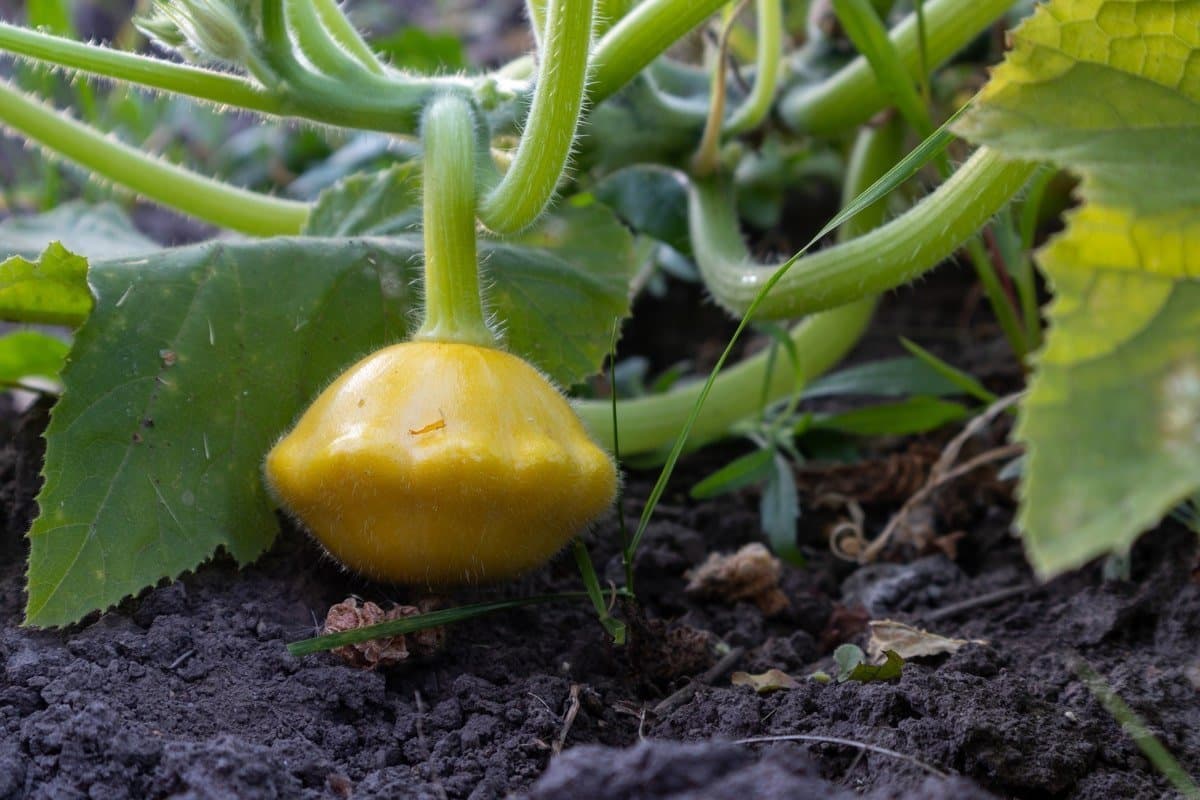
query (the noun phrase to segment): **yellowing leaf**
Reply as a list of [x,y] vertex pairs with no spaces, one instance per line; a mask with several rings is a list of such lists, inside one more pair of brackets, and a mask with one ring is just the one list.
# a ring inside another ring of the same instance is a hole
[[1013,33],[1014,48],[957,129],[967,137],[1017,158],[1050,161],[1080,174],[1084,206],[1069,216],[1067,230],[1039,252],[1038,258],[1056,293],[1050,312],[1052,327],[1016,433],[1030,448],[1020,518],[1030,559],[1044,576],[1065,570],[1103,553],[1122,550],[1175,504],[1200,488],[1200,46],[1200,0],[1051,0]]
[[0,319],[15,321],[70,325],[78,324],[86,317],[93,303],[87,284],[87,260],[70,252],[58,242],[52,242],[37,260],[29,260],[17,254],[0,263]]

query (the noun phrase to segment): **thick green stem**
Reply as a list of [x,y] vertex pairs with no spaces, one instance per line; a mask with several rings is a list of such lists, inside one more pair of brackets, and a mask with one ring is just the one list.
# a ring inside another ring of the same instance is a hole
[[336,0],[312,0],[322,23],[342,49],[368,71],[378,75],[384,75],[386,71],[381,63],[359,32],[341,10]]
[[529,226],[543,211],[553,195],[566,167],[579,123],[586,86],[594,0],[551,0],[548,7],[537,79],[532,104],[513,163],[499,183],[484,198],[479,209],[480,220],[494,231],[507,234]]
[[266,57],[275,71],[283,77],[295,114],[338,126],[409,134],[418,126],[421,110],[436,91],[469,91],[461,80],[418,78],[395,75],[381,76],[365,72],[356,75],[350,83],[313,72],[296,57],[288,30],[286,6],[292,0],[261,0],[261,23]]
[[[789,335],[799,356],[798,370],[770,369],[770,348],[719,374],[689,436],[692,443],[701,444],[725,434],[734,424],[761,411],[764,397],[771,404],[794,393],[808,381],[833,367],[857,342],[870,320],[876,302],[873,297],[807,318],[792,329]],[[622,455],[632,455],[661,452],[675,440],[703,390],[703,383],[693,383],[659,394],[618,402],[616,415]],[[863,131],[851,157],[843,194],[846,205],[891,168],[901,142],[896,124],[883,129]],[[575,406],[588,429],[606,446],[613,447],[614,423],[611,401],[582,401]],[[853,236],[881,224],[886,205],[879,201],[845,223],[840,234]]]
[[[324,18],[328,13],[323,14],[314,0],[286,0],[286,14],[297,43],[305,56],[320,73],[336,78],[349,79],[364,74],[384,75],[383,68],[376,62],[372,61],[374,69],[366,66],[342,44],[324,22]],[[333,3],[332,14],[344,22],[357,40],[357,34],[341,14],[340,10]]]
[[283,99],[240,77],[191,66],[83,43],[0,22],[0,50],[65,68],[186,96],[222,105],[227,105],[267,114],[279,115],[289,113]]
[[719,168],[720,145],[724,121],[727,96],[728,54],[730,35],[739,14],[748,4],[749,0],[739,0],[726,18],[719,38],[716,57],[712,73],[709,110],[701,140],[691,163],[692,173],[700,178],[712,175]]
[[472,108],[464,99],[454,96],[441,96],[431,103],[424,116],[422,138],[424,151],[423,194],[423,222],[425,257],[425,316],[421,326],[414,336],[416,340],[465,343],[483,346],[497,346],[496,338],[486,323],[480,293],[475,218],[475,170],[477,145]]
[[531,29],[534,35],[536,48],[539,53],[542,51],[547,12],[547,0],[526,0],[526,8],[529,19]]
[[271,53],[266,54],[271,71],[284,77],[283,85],[268,91],[240,77],[86,44],[0,23],[0,50],[78,72],[181,95],[226,107],[234,107],[264,114],[297,117],[341,127],[409,134],[416,130],[421,109],[433,92],[458,90],[466,94],[472,88],[469,80],[454,76],[436,78],[362,73],[352,88],[339,81],[310,72],[296,62],[283,20],[282,0],[263,0],[264,30],[270,30]]
[[597,20],[596,29],[598,34],[603,35],[622,19],[635,6],[635,0],[596,0],[596,10],[595,15]]
[[[870,0],[833,0],[833,6],[844,29],[871,66],[878,81],[904,118],[922,138],[929,138],[935,130],[928,103],[922,98],[907,72],[904,62]],[[1027,351],[1027,345],[1015,309],[1003,287],[995,265],[988,256],[979,236],[973,236],[964,245],[998,321],[1019,360],[1023,361]],[[934,159],[942,179],[947,181],[954,172],[946,153],[942,152]],[[921,31],[921,16],[918,5],[918,30]],[[919,49],[924,47],[924,40],[918,36]]]
[[[758,318],[791,318],[831,308],[902,285],[936,266],[971,236],[1015,195],[1036,168],[1035,164],[1007,160],[988,148],[980,148],[951,178],[907,213],[867,234],[800,259],[758,308]],[[689,226],[698,263],[708,289],[722,305],[737,315],[745,312],[778,266],[761,266],[752,261],[742,239],[735,213],[723,188],[712,183],[692,186],[689,202]]]
[[619,90],[635,77],[643,68],[664,52],[679,39],[701,24],[720,8],[728,0],[645,0],[632,10],[597,43],[592,55],[592,80],[589,97],[593,103],[597,103]]
[[[819,135],[834,135],[866,122],[888,104],[888,100],[866,58],[860,56],[833,76],[815,85],[797,87],[786,93],[780,104],[780,117],[796,130]],[[929,0],[923,7],[924,21],[928,31],[926,50],[929,66],[941,64],[967,44],[1013,5],[1014,0]],[[891,31],[890,38],[902,57],[905,66],[915,81],[921,70],[920,28],[916,14],[911,14]]]
[[63,157],[79,164],[95,175],[111,181],[149,199],[205,221],[245,233],[261,236],[298,234],[307,220],[310,208],[308,204],[276,198],[240,189],[161,161],[141,151],[110,138],[31,99],[6,82],[0,80],[0,123]]
[[[773,369],[770,382],[766,384],[767,396],[773,401],[786,397],[800,386],[834,366],[857,342],[871,317],[875,301],[865,300],[810,317],[791,331],[791,338],[801,356],[801,372]],[[618,418],[622,456],[661,452],[673,442],[700,395],[703,385],[697,381],[660,394],[618,401]],[[689,438],[690,444],[699,445],[722,436],[736,423],[760,410],[760,390],[767,378],[767,356],[765,352],[726,370],[718,377]],[[611,448],[613,443],[611,408],[607,400],[579,401],[576,409],[587,428],[603,446]]]
[[751,92],[724,125],[725,134],[735,135],[754,129],[765,119],[770,110],[776,92],[781,63],[783,37],[782,0],[756,0],[757,31],[757,48],[755,82]]

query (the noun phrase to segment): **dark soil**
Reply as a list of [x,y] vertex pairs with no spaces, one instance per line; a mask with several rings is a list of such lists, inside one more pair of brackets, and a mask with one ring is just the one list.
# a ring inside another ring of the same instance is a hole
[[[694,599],[684,594],[685,573],[712,552],[734,550],[759,536],[753,492],[700,504],[686,500],[686,489],[730,453],[704,454],[686,461],[637,557],[637,580],[644,613],[633,648],[612,649],[587,605],[544,606],[494,616],[452,628],[444,651],[430,659],[375,673],[350,667],[332,655],[290,658],[284,644],[311,634],[329,606],[353,594],[385,604],[419,600],[403,590],[367,584],[344,573],[296,531],[287,531],[266,558],[240,573],[224,558],[69,631],[20,629],[27,524],[33,510],[44,408],[0,414],[0,665],[0,798],[536,797],[540,799],[703,798],[1164,798],[1170,789],[1075,674],[1078,658],[1099,672],[1193,774],[1200,773],[1200,591],[1195,534],[1169,526],[1145,538],[1133,553],[1131,582],[1105,582],[1097,565],[1037,587],[1009,530],[1012,510],[1006,487],[986,473],[943,492],[931,517],[938,533],[965,532],[950,556],[901,547],[886,562],[858,569],[831,556],[824,536],[837,511],[807,510],[800,527],[809,565],[786,570],[781,584],[791,607],[768,620],[753,603]],[[821,683],[806,677],[817,669],[833,670],[830,651],[844,641],[864,643],[867,618],[903,619],[949,636],[988,640],[951,656],[909,661],[900,680],[889,683]],[[830,488],[853,492],[863,501],[873,532],[905,498],[945,438],[883,444],[852,468],[809,467],[797,474],[806,508]],[[458,595],[445,602],[579,588],[571,559],[561,559],[520,584]],[[800,678],[798,688],[761,696],[729,682],[730,670],[761,672],[774,667]],[[900,753],[902,758],[834,743],[733,744],[740,738],[799,734],[853,740]],[[607,521],[591,537],[600,570],[618,579],[616,522]],[[953,323],[940,327],[944,346],[962,361],[992,363],[1004,356],[988,346],[962,349]],[[889,305],[866,346],[873,355],[891,346],[903,301]],[[926,303],[962,296],[962,284],[936,281],[921,287]],[[1029,588],[1010,598],[953,613],[955,605],[1011,586]],[[626,506],[636,516],[654,476],[632,474]]]

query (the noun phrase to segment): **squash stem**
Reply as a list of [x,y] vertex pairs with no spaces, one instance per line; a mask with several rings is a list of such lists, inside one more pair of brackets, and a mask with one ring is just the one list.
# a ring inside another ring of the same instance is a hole
[[728,135],[740,134],[756,128],[769,114],[777,89],[782,57],[783,35],[783,21],[782,0],[756,0],[757,46],[755,80],[752,91],[726,122],[724,132]]
[[613,94],[631,81],[645,67],[682,37],[697,27],[723,6],[729,0],[644,0],[630,11],[602,37],[593,51],[591,61],[593,66],[589,97],[592,103],[597,103]]
[[[938,265],[1011,200],[1037,168],[1035,163],[1008,160],[988,148],[979,148],[951,178],[905,214],[868,233],[799,259],[767,298],[756,305],[757,319],[786,319],[831,308],[905,284]],[[738,315],[746,313],[780,265],[763,266],[752,261],[741,236],[727,190],[718,183],[693,183],[689,205],[690,231],[700,270],[709,291],[721,305]]]
[[323,25],[343,51],[348,54],[370,72],[380,76],[387,73],[376,55],[338,5],[337,0],[311,0]]
[[497,338],[485,321],[480,291],[475,220],[476,209],[475,192],[476,136],[473,110],[467,101],[458,96],[446,95],[435,99],[425,112],[422,134],[424,151],[423,196],[423,230],[425,253],[425,317],[413,340],[464,343],[490,347],[498,346]]
[[[287,17],[296,42],[305,56],[322,74],[350,82],[357,76],[364,73],[383,76],[383,68],[375,61],[371,61],[369,66],[361,60],[358,53],[352,53],[340,42],[326,25],[320,8],[311,0],[288,0],[286,7]],[[356,33],[334,4],[333,13],[345,23],[345,27],[354,35],[357,42],[362,44]]]
[[[869,323],[876,303],[873,296],[812,316],[794,326],[789,334],[800,360],[796,370],[770,369],[770,348],[715,376],[706,400],[690,429],[688,447],[698,446],[724,435],[735,423],[761,412],[763,397],[771,404],[796,392],[806,383],[831,368],[853,348]],[[576,409],[587,427],[602,445],[611,448],[619,425],[622,455],[662,455],[680,433],[686,420],[704,394],[705,383],[696,381],[660,394],[619,401],[614,415],[610,401],[595,400],[578,402]],[[899,126],[893,123],[881,129],[865,129],[853,150],[843,191],[844,205],[848,205],[880,176],[886,173],[896,159],[900,143]],[[878,226],[884,219],[885,204],[881,201],[868,206],[844,224],[840,237],[853,237]]]
[[542,212],[550,201],[566,168],[580,120],[586,86],[594,0],[552,0],[548,4],[533,100],[516,155],[506,174],[480,203],[479,218],[488,228],[499,233],[512,233],[529,226]]
[[[779,103],[779,117],[796,131],[825,136],[838,134],[868,121],[891,102],[866,58],[859,56],[829,78],[815,85],[807,84],[798,85],[786,92]],[[1015,0],[929,0],[922,5],[922,19],[912,13],[890,31],[889,37],[914,81],[920,75],[924,51],[926,69],[944,62],[970,42],[1014,5]],[[921,21],[928,33],[924,50],[921,46]]]
[[84,167],[93,175],[113,182],[139,195],[201,220],[244,233],[259,236],[299,234],[309,216],[310,204],[282,199],[238,188],[163,161],[108,136],[28,97],[6,81],[0,80],[0,124],[55,153]]

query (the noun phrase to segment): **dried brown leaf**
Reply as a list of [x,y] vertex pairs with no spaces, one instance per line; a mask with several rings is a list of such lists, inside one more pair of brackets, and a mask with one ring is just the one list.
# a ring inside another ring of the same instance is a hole
[[[342,646],[331,651],[350,665],[367,669],[393,666],[410,659],[428,657],[440,650],[445,640],[445,628],[435,627],[405,635],[398,635]],[[420,606],[396,606],[386,611],[371,601],[361,603],[355,598],[348,599],[329,608],[323,630],[325,634],[340,632],[425,613],[433,609],[432,601],[423,601]]]
[[967,644],[989,644],[986,640],[977,639],[969,640],[944,637],[894,620],[874,620],[867,623],[871,633],[867,648],[867,652],[872,659],[878,661],[886,651],[892,650],[905,660],[954,653]]
[[781,670],[774,668],[760,674],[753,674],[741,671],[734,672],[731,677],[731,684],[735,686],[750,686],[757,694],[765,694],[777,691],[797,688],[800,684],[796,679]]
[[684,591],[691,596],[723,600],[733,603],[741,601],[753,602],[768,618],[790,607],[789,599],[778,587],[783,565],[760,542],[744,546],[734,554],[710,554],[705,562],[685,575],[690,581]]

